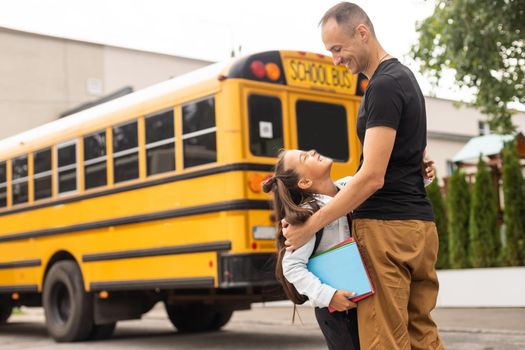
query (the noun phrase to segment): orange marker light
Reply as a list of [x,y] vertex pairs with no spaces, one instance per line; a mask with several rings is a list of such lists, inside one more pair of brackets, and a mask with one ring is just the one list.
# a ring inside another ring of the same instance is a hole
[[260,193],[262,190],[262,183],[264,179],[261,175],[257,174],[253,174],[249,176],[248,180],[248,184],[251,191],[256,193]]
[[273,63],[268,63],[265,65],[266,75],[270,80],[275,81],[279,79],[281,74],[281,72],[277,64]]
[[362,81],[361,79],[360,86],[361,90],[363,93],[366,89],[368,85],[369,81],[368,79],[363,79]]
[[20,297],[19,293],[15,293],[17,292],[13,293],[12,294],[11,296],[12,300],[19,300],[20,298]]
[[99,292],[99,298],[102,299],[107,299],[109,297],[109,293],[106,291],[103,291]]

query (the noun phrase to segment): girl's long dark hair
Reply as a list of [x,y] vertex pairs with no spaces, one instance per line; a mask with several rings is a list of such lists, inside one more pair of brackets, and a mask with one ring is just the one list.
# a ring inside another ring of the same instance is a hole
[[275,166],[274,175],[263,184],[263,191],[267,193],[272,193],[273,197],[273,213],[277,226],[276,240],[277,250],[277,255],[275,271],[276,277],[283,287],[286,294],[294,303],[300,304],[304,303],[307,299],[298,293],[293,286],[284,277],[282,267],[282,259],[285,253],[285,238],[283,235],[281,220],[284,219],[291,224],[297,224],[304,223],[319,207],[312,193],[297,186],[300,178],[294,169],[285,170],[284,165],[284,157],[287,150],[281,150],[278,155],[278,160]]

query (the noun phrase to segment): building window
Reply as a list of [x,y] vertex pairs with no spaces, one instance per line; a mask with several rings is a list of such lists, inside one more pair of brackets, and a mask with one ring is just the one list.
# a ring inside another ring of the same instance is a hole
[[280,149],[283,148],[282,108],[281,102],[278,97],[258,95],[249,95],[248,100],[249,130],[250,140],[250,150],[252,154],[258,156],[275,157]]
[[138,145],[138,140],[137,121],[133,121],[119,126],[114,126],[112,129],[113,143],[113,156],[114,182],[117,183],[138,178],[139,174]]
[[7,205],[7,173],[6,162],[4,162],[6,161],[0,162],[0,207],[6,207]]
[[104,186],[107,184],[107,166],[106,143],[106,134],[104,130],[91,135],[85,136],[83,140],[84,144],[84,174],[85,190],[89,189]]
[[28,202],[28,168],[27,155],[12,159],[12,201],[13,205],[24,203]]
[[58,145],[57,146],[57,154],[58,166],[57,170],[58,174],[58,193],[64,194],[65,193],[72,192],[77,190],[77,171],[76,148],[76,141],[71,141]]
[[162,112],[145,118],[146,146],[147,172],[148,176],[175,170],[175,148],[174,125],[174,121],[173,110]]
[[190,103],[182,106],[183,130],[183,157],[184,167],[186,168],[212,162],[216,162],[217,158],[216,143],[216,130],[215,121],[214,98],[208,98],[200,101]]
[[52,193],[52,165],[51,148],[46,148],[48,149],[41,150],[34,153],[33,161],[34,167],[34,174],[33,178],[34,184],[34,199],[37,200],[43,199],[51,197]]
[[480,136],[487,135],[488,135],[492,132],[490,132],[490,127],[487,121],[478,121],[478,132]]
[[349,149],[347,119],[346,109],[341,105],[304,100],[299,100],[296,104],[297,129],[298,145],[299,149],[304,150],[314,149],[323,155],[338,161],[348,161],[349,157]]

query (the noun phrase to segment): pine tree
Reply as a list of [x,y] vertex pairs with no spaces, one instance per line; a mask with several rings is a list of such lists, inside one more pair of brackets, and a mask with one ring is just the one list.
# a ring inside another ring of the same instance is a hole
[[470,196],[467,182],[462,171],[457,168],[449,179],[447,197],[446,202],[447,208],[449,244],[448,246],[449,264],[450,268],[464,268],[469,266],[468,255],[468,232],[469,212]]
[[502,177],[503,183],[504,205],[505,244],[502,250],[502,259],[505,264],[511,266],[517,266],[525,262],[525,251],[522,249],[525,245],[525,234],[521,214],[523,212],[525,204],[525,195],[523,191],[523,178],[515,141],[506,144],[503,150],[503,162]]
[[496,266],[498,262],[500,242],[497,220],[497,213],[496,194],[492,178],[487,166],[480,156],[477,167],[477,171],[473,188],[470,210],[469,229],[469,258],[472,267],[485,267]]
[[436,268],[441,269],[449,268],[448,258],[448,235],[446,215],[446,210],[440,188],[437,180],[435,180],[426,188],[428,196],[433,208],[439,239],[439,249]]

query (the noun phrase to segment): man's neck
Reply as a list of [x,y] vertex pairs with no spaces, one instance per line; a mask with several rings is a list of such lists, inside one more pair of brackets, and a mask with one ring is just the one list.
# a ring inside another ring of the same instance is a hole
[[376,48],[377,49],[372,50],[372,53],[370,58],[369,63],[363,74],[365,74],[369,80],[370,80],[380,64],[380,63],[389,58],[390,58],[390,55],[378,44]]

